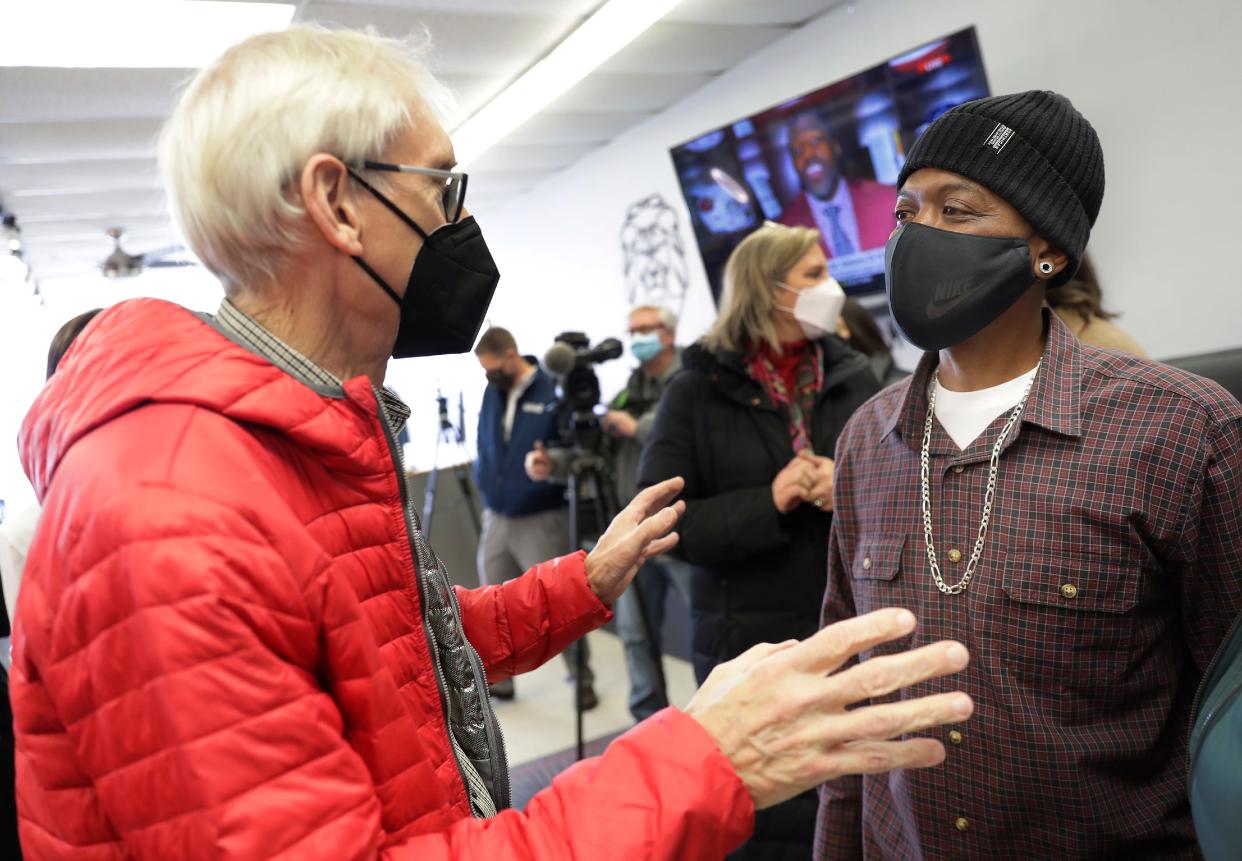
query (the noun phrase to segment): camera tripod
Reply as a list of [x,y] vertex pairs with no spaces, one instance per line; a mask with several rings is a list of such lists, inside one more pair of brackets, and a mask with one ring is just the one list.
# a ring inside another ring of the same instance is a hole
[[[568,476],[569,516],[569,535],[571,551],[583,548],[590,534],[601,535],[620,511],[606,460],[598,451],[598,426],[584,431],[576,426]],[[656,670],[658,690],[667,702],[666,685],[661,657],[657,648],[649,612],[636,575],[629,587],[637,602],[646,640]],[[576,731],[576,760],[584,759],[584,710],[579,687],[576,683],[575,705]],[[586,670],[586,661],[580,641],[570,647],[575,650],[576,677],[581,680]],[[586,529],[582,516],[589,504],[595,530]],[[582,444],[584,435],[596,444]]]
[[432,468],[428,475],[424,499],[422,523],[425,534],[430,537],[438,484],[440,444],[445,443],[456,448],[462,459],[451,470],[459,485],[462,497],[477,536],[482,533],[477,498],[469,473],[469,457],[465,447],[464,408],[460,393],[458,409],[459,413],[458,426],[454,426],[448,415],[448,400],[442,393],[437,393],[439,428],[434,451]]

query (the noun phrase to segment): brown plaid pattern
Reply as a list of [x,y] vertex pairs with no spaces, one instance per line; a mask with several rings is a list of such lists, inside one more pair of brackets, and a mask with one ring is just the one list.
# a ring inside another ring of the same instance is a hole
[[[1197,857],[1186,791],[1187,717],[1196,686],[1242,600],[1242,406],[1215,384],[1160,364],[1081,346],[1055,315],[1046,315],[1050,335],[1026,413],[1005,444],[989,536],[974,580],[962,596],[941,595],[929,574],[922,521],[919,456],[934,354],[926,357],[911,380],[885,390],[856,413],[839,441],[825,623],[886,606],[905,606],[919,615],[920,628],[908,641],[875,649],[877,655],[953,637],[972,651],[972,666],[954,678],[918,685],[906,697],[962,688],[974,698],[977,711],[967,724],[926,734],[944,741],[948,759],[940,768],[834,781],[823,786],[815,855],[819,859],[1116,859]],[[930,444],[933,535],[946,581],[956,583],[967,565],[983,509],[989,454],[1007,414],[962,452],[937,423]]]

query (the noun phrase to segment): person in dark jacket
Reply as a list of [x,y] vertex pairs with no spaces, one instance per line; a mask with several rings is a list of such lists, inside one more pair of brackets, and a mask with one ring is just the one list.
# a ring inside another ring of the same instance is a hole
[[908,375],[896,366],[888,344],[884,339],[879,326],[868,310],[860,303],[853,299],[847,299],[843,306],[836,330],[838,336],[854,349],[868,357],[873,372],[882,386],[888,386],[905,378]]
[[[850,414],[880,389],[868,360],[833,335],[845,294],[830,277],[816,230],[768,223],[745,239],[727,261],[722,312],[710,333],[683,353],[684,372],[666,390],[640,468],[640,486],[648,486],[674,474],[685,477],[686,512],[679,524],[679,555],[692,565],[691,606],[694,669],[700,684],[714,667],[757,644],[803,637],[815,630],[826,584],[828,539],[832,508],[832,451]],[[816,805],[814,793],[804,794],[757,816],[755,836],[734,858],[806,858],[811,851]]]
[[[474,351],[489,381],[479,415],[475,477],[484,505],[477,561],[479,576],[484,584],[498,584],[518,577],[536,561],[570,552],[568,511],[563,487],[529,479],[524,468],[525,455],[536,446],[560,439],[555,406],[557,399],[554,379],[540,368],[535,357],[522,357],[511,332],[495,326],[484,333]],[[592,709],[598,704],[585,638],[563,653],[583,709]],[[503,700],[516,696],[512,678],[490,685],[491,694]],[[577,651],[583,649],[581,679]]]

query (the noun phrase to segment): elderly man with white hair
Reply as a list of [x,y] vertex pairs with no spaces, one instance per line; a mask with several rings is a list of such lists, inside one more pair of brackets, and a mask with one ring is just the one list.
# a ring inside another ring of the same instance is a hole
[[830,777],[941,762],[944,748],[928,738],[886,740],[968,716],[973,705],[963,693],[946,693],[856,710],[851,703],[954,672],[968,660],[961,644],[942,643],[835,672],[861,650],[911,634],[914,616],[892,609],[845,622],[805,642],[760,646],[718,670],[685,710],[667,709],[563,775],[519,812],[511,809],[504,741],[485,694],[487,681],[532,669],[602,622],[642,561],[672,547],[680,479],[650,488],[618,516],[592,552],[553,560],[502,586],[455,590],[418,526],[395,439],[409,411],[383,384],[388,358],[468,350],[499,278],[478,226],[463,208],[465,177],[455,172],[451,142],[432,112],[434,80],[396,44],[366,34],[296,28],[243,41],[198,75],[181,99],[162,139],[161,158],[175,212],[193,249],[223,283],[227,296],[216,316],[203,316],[151,299],[106,309],[70,351],[22,426],[21,456],[45,509],[20,596],[12,681],[21,834],[27,858],[719,859],[747,837],[754,809],[772,805]]

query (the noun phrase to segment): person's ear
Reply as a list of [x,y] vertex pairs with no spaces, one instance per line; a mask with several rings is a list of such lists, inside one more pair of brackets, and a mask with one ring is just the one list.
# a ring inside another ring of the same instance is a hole
[[1068,255],[1052,246],[1049,242],[1041,237],[1036,236],[1030,241],[1030,245],[1033,273],[1037,279],[1047,281],[1057,276],[1068,264]]
[[324,153],[315,153],[306,163],[301,173],[299,186],[303,204],[312,222],[329,244],[349,256],[362,256],[363,250],[359,212],[349,190],[350,177],[344,164],[334,156]]

